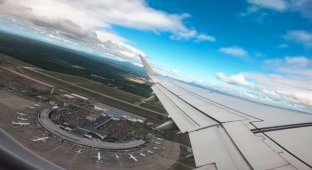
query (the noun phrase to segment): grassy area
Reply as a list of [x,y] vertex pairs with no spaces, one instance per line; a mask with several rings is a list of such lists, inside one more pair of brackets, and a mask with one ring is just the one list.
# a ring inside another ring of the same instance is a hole
[[98,82],[97,82],[87,79],[71,75],[65,74],[49,71],[44,70],[40,69],[41,70],[36,70],[43,73],[63,80],[67,82],[72,83],[78,86],[84,87],[104,94],[110,96],[123,100],[128,102],[133,103],[139,102],[142,98],[143,97],[139,96],[126,92],[119,90],[118,89],[113,87],[107,86]]
[[82,84],[78,84],[78,86],[79,86],[94,90],[95,91],[100,92],[107,95],[112,96],[119,99],[124,100],[131,103],[135,103],[140,101],[141,97],[133,95],[129,93],[124,92],[112,87],[106,86],[102,84],[88,83],[84,83]]
[[152,91],[149,84],[141,84],[127,79],[123,76],[128,74],[128,77],[142,77],[146,76],[142,67],[136,66],[128,62],[119,61],[108,58],[93,55],[80,52],[54,45],[18,36],[0,32],[0,52],[19,60],[22,66],[27,63],[45,70],[82,77],[87,79],[99,82],[112,87],[116,87],[120,90],[145,97],[149,97]]
[[72,75],[65,74],[51,71],[48,71],[40,69],[41,70],[37,70],[39,71],[46,74],[53,76],[71,83],[94,83],[95,81],[88,79]]
[[[37,70],[41,72],[52,76],[74,84],[85,88],[91,89],[97,92],[120,99],[133,104],[140,101],[143,98],[140,96],[138,96],[131,93],[125,92],[116,88],[104,85],[104,84],[87,79],[75,76],[59,73],[50,71],[42,70]],[[166,112],[162,105],[159,103],[144,103],[140,106],[163,113],[165,113]]]
[[8,65],[6,64],[13,65],[21,65],[29,67],[38,68],[40,67],[36,67],[36,66],[22,61],[9,56],[3,53],[2,54],[0,50],[0,63],[3,64]]

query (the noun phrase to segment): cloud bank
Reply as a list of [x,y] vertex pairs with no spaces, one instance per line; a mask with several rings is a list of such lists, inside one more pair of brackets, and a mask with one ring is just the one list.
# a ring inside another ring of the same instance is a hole
[[283,37],[287,40],[291,41],[304,45],[306,47],[312,47],[312,33],[304,30],[291,30],[293,31],[288,31]]
[[131,46],[131,42],[114,32],[113,26],[119,26],[133,29],[153,32],[158,34],[164,32],[170,33],[172,38],[181,40],[208,41],[212,42],[215,41],[215,37],[198,32],[195,28],[191,28],[185,25],[183,21],[191,16],[186,13],[177,14],[169,13],[149,7],[147,3],[143,0],[81,0],[0,0],[0,15],[11,16],[38,27],[44,31],[48,32],[53,37],[81,41],[90,45],[96,48],[102,48],[108,52],[115,55],[120,55],[119,57],[131,59],[138,54],[144,54],[143,52]]
[[287,4],[286,1],[282,0],[248,0],[248,3],[264,8],[274,9],[275,10],[282,11],[286,9],[287,8]]
[[[304,17],[310,19],[312,19],[312,1],[310,0],[247,0],[247,1],[250,5],[250,7],[248,7],[245,14],[249,14],[258,12],[262,9],[271,10],[279,12],[298,12]],[[254,10],[249,10],[252,9]]]
[[244,75],[240,74],[236,75],[227,76],[224,74],[220,72],[216,74],[216,78],[229,84],[230,84],[246,87],[250,88],[254,87],[254,83],[247,81]]
[[254,73],[244,73],[236,75],[227,76],[222,73],[217,73],[216,78],[228,84],[243,87],[248,89],[248,95],[260,97],[274,101],[285,102],[311,107],[312,105],[312,60],[305,56],[287,56],[281,59],[272,59],[263,61],[263,65],[275,73],[270,74]]

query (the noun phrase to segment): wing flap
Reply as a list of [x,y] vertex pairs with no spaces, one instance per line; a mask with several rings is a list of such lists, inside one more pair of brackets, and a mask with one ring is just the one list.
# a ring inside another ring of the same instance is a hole
[[208,164],[215,163],[218,169],[236,169],[240,170],[251,169],[242,156],[232,143],[230,139],[222,128],[216,126],[207,128],[197,131],[189,133],[189,135],[195,159],[196,166],[204,166]]
[[289,165],[289,163],[283,159],[282,158],[278,153],[274,151],[266,145],[263,141],[266,138],[259,137],[254,134],[241,122],[232,122],[230,123],[225,123],[224,126],[226,130],[236,145],[250,164],[255,168],[258,169],[272,169]]
[[[311,167],[312,169],[312,149],[306,146],[311,146],[312,140],[312,135],[311,130],[312,132],[312,128],[311,126],[309,127],[294,128],[292,129],[282,130],[276,131],[266,132],[267,135],[280,144],[283,148],[288,148],[286,149],[295,155],[301,160]],[[293,140],[296,139],[298,140]]]

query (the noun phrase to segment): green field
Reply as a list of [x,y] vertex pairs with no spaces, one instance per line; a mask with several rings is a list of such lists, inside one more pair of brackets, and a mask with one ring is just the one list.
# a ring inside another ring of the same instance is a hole
[[76,84],[79,86],[94,90],[100,92],[101,92],[107,95],[116,97],[116,98],[124,100],[128,102],[133,103],[139,102],[142,97],[141,97],[124,92],[112,87],[106,86],[102,84],[92,83],[85,83],[81,84]]
[[88,79],[76,76],[66,74],[50,71],[48,71],[40,69],[41,70],[37,70],[39,71],[46,74],[50,75],[54,77],[56,77],[71,83],[96,83],[95,81]]
[[[96,56],[64,48],[60,46],[54,45],[33,40],[27,38],[0,32],[0,52],[19,60],[20,65],[30,65],[41,68],[45,70],[81,77],[94,81],[99,82],[105,85],[118,88],[120,90],[144,97],[149,97],[152,91],[149,84],[145,83],[142,84],[127,80],[127,77],[146,77],[146,74],[143,68],[135,65],[129,62],[115,60],[108,58]],[[70,78],[70,81],[76,78]],[[63,75],[56,75],[59,77]]]
[[[141,101],[142,97],[126,92],[123,91],[113,87],[107,86],[98,82],[97,82],[87,79],[75,76],[60,73],[43,70],[40,70],[40,72],[44,73],[49,75],[63,80],[78,86],[94,90],[94,91],[102,93],[106,95],[111,96],[130,103],[136,103]],[[144,103],[140,106],[163,113],[165,113],[166,112],[162,105],[159,103]]]

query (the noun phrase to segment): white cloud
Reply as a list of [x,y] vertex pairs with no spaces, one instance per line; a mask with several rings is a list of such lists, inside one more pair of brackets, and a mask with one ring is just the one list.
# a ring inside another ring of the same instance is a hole
[[246,11],[248,13],[246,14],[254,13],[259,11],[259,7],[254,5],[253,5],[249,7],[248,7]]
[[[280,59],[276,59],[266,60],[262,62],[274,73],[269,74],[259,73],[244,73],[236,75],[227,76],[222,73],[217,73],[216,77],[220,80],[229,84],[235,85],[246,88],[247,92],[243,90],[239,90],[244,94],[255,98],[284,103],[288,103],[301,105],[309,107],[312,107],[312,68],[311,66],[312,60],[307,57],[303,56],[288,56]],[[247,79],[252,81],[252,82],[245,80]]]
[[312,47],[312,33],[304,30],[292,30],[294,31],[289,31],[288,33],[284,35],[284,38],[291,41],[295,41],[294,42],[302,44],[307,47]]
[[312,19],[312,1],[310,0],[247,0],[247,2],[251,5],[247,8],[246,12],[242,13],[243,15],[241,16],[246,16],[246,15],[259,12],[261,13],[263,11],[259,9],[269,9],[274,11],[283,12],[287,11],[294,12],[298,12],[304,17],[310,19]]
[[306,77],[308,77],[312,78],[312,69],[303,68],[299,68],[295,69],[286,67],[281,67],[276,70],[281,73],[285,73],[291,75],[295,75],[296,77],[296,75],[304,77],[304,79],[306,80],[305,76]]
[[114,33],[107,31],[95,31],[97,38],[98,39],[101,41],[107,41],[109,40],[113,42],[126,42],[128,41],[124,38],[120,36],[115,33]]
[[0,14],[6,18],[13,18],[15,24],[22,23],[31,28],[36,32],[45,32],[48,38],[76,45],[85,45],[102,52],[111,54],[111,55],[131,60],[133,63],[140,62],[136,55],[141,54],[146,55],[131,45],[131,41],[119,35],[113,30],[113,26],[120,26],[139,30],[150,31],[158,34],[162,32],[170,33],[172,38],[177,39],[200,41],[215,41],[215,37],[198,32],[193,28],[188,27],[183,23],[191,15],[184,13],[179,14],[173,13],[169,13],[149,7],[145,0],[89,0],[87,1],[81,0],[5,0],[0,2]]
[[197,40],[201,42],[201,41],[205,41],[214,42],[216,41],[216,38],[212,36],[204,34],[200,34],[197,36]]
[[296,76],[292,76],[292,74],[285,75],[273,74],[268,75],[264,74],[249,73],[244,75],[249,78],[252,79],[257,83],[258,87],[259,88],[253,89],[272,99],[273,100],[282,101],[286,101],[294,104],[298,104],[306,106],[312,107],[312,77],[306,77],[304,78]]
[[232,86],[221,85],[220,88],[228,91],[232,93],[258,100],[285,106],[285,105],[296,108],[300,108],[307,111],[307,108],[312,108],[312,59],[306,56],[288,56],[278,59],[264,60],[263,63],[271,72],[270,74],[258,73],[250,72],[227,76],[222,73],[217,73],[216,78],[222,82],[232,85]]
[[108,40],[96,44],[96,47],[99,47],[100,50],[104,50],[104,51],[113,55],[113,56],[117,56],[125,59],[130,60],[134,62],[140,62],[137,56],[139,55],[137,54],[145,55],[144,52],[141,51],[127,44],[120,42],[115,42]]
[[288,56],[284,58],[286,59],[285,60],[288,65],[296,66],[301,67],[305,67],[309,65],[310,63],[309,59],[304,56]]
[[289,4],[291,12],[292,11],[297,11],[304,17],[310,19],[312,19],[312,1],[310,0],[289,0]]
[[248,53],[247,51],[240,47],[234,46],[230,46],[232,47],[224,47],[219,49],[219,51],[225,54],[226,54],[238,57],[247,57]]
[[[173,37],[184,39],[201,39],[203,35],[198,33],[195,29],[191,29],[184,25],[183,21],[190,16],[186,13],[178,14],[172,14],[149,7],[147,3],[143,0],[88,0],[90,1],[77,0],[18,0],[12,1],[4,1],[0,6],[1,13],[3,13],[12,15],[29,20],[35,24],[39,24],[43,26],[61,25],[57,28],[62,27],[62,23],[69,23],[77,29],[80,29],[86,31],[93,30],[99,28],[110,28],[111,25],[117,25],[134,29],[151,31],[156,32],[170,32]],[[102,29],[97,31],[104,31]]]
[[305,81],[312,81],[312,69],[311,64],[312,66],[312,60],[305,56],[287,56],[282,59],[275,59],[267,60],[263,61],[266,67],[276,72],[285,76],[292,77],[300,78]]
[[254,84],[253,83],[246,80],[244,76],[245,75],[240,74],[236,75],[227,76],[224,74],[220,72],[216,74],[216,78],[229,84],[232,84],[241,86],[250,88],[254,86]]
[[[152,62],[148,62],[152,65],[151,66],[156,73],[160,75],[162,75],[167,77],[171,77],[171,78],[180,80],[184,81],[189,82],[194,79],[184,76],[186,75],[181,74],[180,70],[173,68],[174,69],[166,67],[165,67],[158,65],[154,65],[150,63]],[[142,63],[141,66],[143,67]]]
[[281,59],[272,59],[264,60],[263,63],[268,67],[275,69],[280,69],[281,67],[295,69],[304,68],[310,65],[311,63],[311,62],[308,58],[310,57],[302,56],[287,56]]
[[[230,92],[231,93],[238,94],[243,96],[252,98],[258,100],[273,102],[277,102],[278,104],[285,103],[289,103],[293,105],[299,105],[308,107],[312,107],[312,73],[309,78],[303,79],[301,77],[286,75],[273,74],[251,73],[247,73],[235,75],[227,76],[222,73],[216,73],[216,78],[228,84],[235,85],[243,88],[226,87],[228,86],[221,85],[222,89]],[[246,78],[253,80],[254,83],[247,81]]]
[[286,9],[287,9],[287,2],[284,0],[248,0],[248,3],[264,8],[273,9],[273,10],[282,11]]
[[278,48],[285,49],[290,47],[286,44],[280,44],[279,43]]
[[177,75],[181,72],[180,71],[176,69],[172,69],[171,72],[176,75]]

